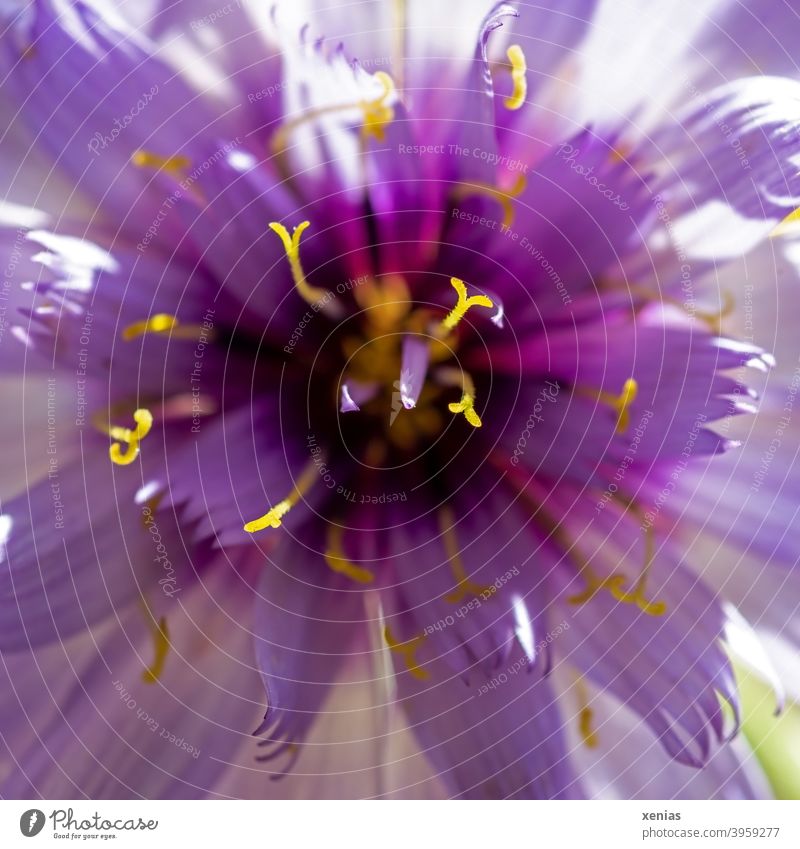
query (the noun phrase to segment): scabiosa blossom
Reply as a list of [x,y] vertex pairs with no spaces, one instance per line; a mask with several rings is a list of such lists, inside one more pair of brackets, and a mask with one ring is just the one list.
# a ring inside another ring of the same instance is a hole
[[[81,0],[37,0],[5,10],[0,53],[3,104],[15,131],[4,142],[2,366],[27,381],[4,415],[8,461],[2,508],[3,796],[382,795],[553,798],[590,796],[751,797],[773,792],[743,735],[739,680],[747,668],[774,687],[770,711],[784,700],[772,659],[798,643],[796,541],[788,529],[798,509],[792,415],[798,380],[765,350],[786,347],[784,307],[767,335],[774,266],[736,262],[746,251],[780,247],[797,208],[800,85],[786,49],[799,26],[788,6],[763,27],[746,4],[715,2],[537,4],[376,2],[217,9],[212,2],[162,4],[145,23]],[[398,705],[437,781],[423,781],[417,752],[391,749],[390,704]],[[369,687],[375,722],[335,699],[360,681]],[[314,720],[337,715],[347,730],[320,742]]]

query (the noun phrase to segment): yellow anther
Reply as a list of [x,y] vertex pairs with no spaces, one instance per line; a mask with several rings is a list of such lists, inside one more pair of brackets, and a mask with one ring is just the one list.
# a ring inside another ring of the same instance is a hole
[[292,492],[258,519],[249,522],[244,525],[244,530],[249,533],[253,533],[263,530],[268,527],[277,528],[281,526],[281,520],[305,495],[313,484],[318,474],[315,462],[311,461],[299,477]]
[[514,211],[512,200],[518,197],[524,192],[527,182],[524,174],[519,174],[511,187],[504,189],[490,184],[479,182],[465,182],[458,185],[453,192],[455,199],[461,199],[474,195],[483,195],[494,199],[501,205],[503,212],[502,229],[509,229],[514,220]]
[[[116,442],[112,443],[109,449],[110,460],[118,465],[127,465],[133,462],[139,454],[139,443],[151,430],[154,416],[145,408],[140,408],[134,412],[133,417],[136,423],[135,429],[113,426],[108,429],[108,433]],[[125,443],[127,447],[124,454],[119,443]]]
[[166,157],[149,151],[141,150],[137,150],[132,154],[131,162],[138,167],[145,168],[151,168],[157,170],[163,170],[174,175],[183,177],[186,169],[191,166],[191,161],[188,156],[182,155],[177,155]]
[[526,60],[520,45],[514,44],[507,49],[507,56],[511,64],[511,74],[513,86],[513,90],[512,95],[504,99],[504,106],[511,111],[518,110],[524,104],[527,92],[526,65]]
[[468,394],[464,394],[460,402],[447,404],[449,411],[455,414],[462,412],[465,418],[473,427],[478,428],[482,426],[482,421],[474,409],[474,397]]
[[469,309],[475,306],[480,306],[491,308],[494,306],[493,302],[487,297],[483,295],[478,295],[467,297],[467,291],[465,283],[458,278],[452,277],[451,284],[457,293],[458,299],[456,305],[441,323],[441,329],[445,332],[450,332],[457,326]]
[[382,71],[378,71],[372,76],[381,86],[383,92],[373,99],[319,107],[311,109],[299,116],[286,122],[275,132],[270,143],[273,153],[280,155],[286,150],[291,133],[299,127],[322,116],[342,112],[361,110],[363,117],[361,132],[363,139],[373,137],[380,141],[385,141],[385,127],[394,119],[394,107],[387,102],[396,91],[394,82],[390,75]]
[[625,577],[621,575],[615,575],[612,579],[608,586],[609,591],[615,599],[621,602],[635,604],[644,612],[653,616],[662,616],[666,611],[666,605],[663,601],[651,602],[644,596],[644,583],[639,579],[631,592],[624,589]]
[[426,638],[423,634],[416,636],[405,642],[399,642],[395,640],[391,633],[389,626],[386,626],[384,632],[384,638],[391,651],[400,655],[403,659],[410,674],[419,680],[426,680],[430,677],[430,673],[416,662],[416,651]]
[[[170,643],[166,617],[161,617],[157,623],[151,619],[151,629],[154,645],[154,659],[152,664],[143,671],[142,678],[145,683],[154,683],[158,681],[163,671],[165,661],[169,651]],[[148,610],[148,618],[151,618]]]
[[604,579],[598,578],[588,567],[584,566],[582,573],[586,580],[587,584],[586,588],[582,591],[568,597],[567,600],[570,604],[577,605],[585,603],[595,596],[601,589],[608,589],[616,579],[614,575]]
[[215,338],[214,329],[207,326],[196,324],[184,324],[176,317],[169,314],[161,313],[153,316],[149,319],[135,322],[125,327],[121,333],[121,338],[125,341],[130,341],[143,335],[148,334],[165,335],[176,339],[206,341]]
[[576,678],[575,686],[579,709],[578,714],[578,722],[579,732],[587,748],[596,748],[599,742],[598,736],[593,729],[593,722],[594,712],[589,706],[589,694],[584,680],[580,676]]
[[374,582],[374,575],[371,570],[353,564],[346,556],[343,549],[343,528],[338,525],[330,525],[328,530],[327,549],[324,556],[327,564],[334,572],[344,575],[358,583],[367,584]]
[[476,393],[474,382],[469,374],[463,370],[453,369],[441,369],[435,373],[437,380],[444,385],[461,385],[462,396],[460,401],[448,404],[449,411],[455,414],[462,413],[467,421],[474,427],[478,428],[482,426],[482,422],[474,408]]
[[769,233],[769,238],[774,238],[797,231],[800,226],[800,207],[789,214]]
[[707,324],[710,330],[716,335],[720,335],[722,328],[722,324],[723,320],[731,315],[735,308],[735,300],[730,291],[724,290],[721,295],[721,306],[718,311],[710,312],[695,310],[695,315]]
[[372,137],[381,142],[385,140],[385,128],[394,118],[394,108],[386,102],[395,92],[394,82],[390,75],[382,71],[378,71],[372,77],[381,84],[383,90],[380,96],[370,101],[362,101],[360,105],[364,115],[364,122],[362,128],[362,133],[365,138]]
[[634,604],[647,614],[653,616],[662,616],[666,611],[667,607],[665,602],[661,601],[653,602],[649,601],[645,595],[646,582],[654,556],[654,540],[652,527],[645,530],[645,563],[642,572],[633,589],[629,591],[624,588],[627,581],[626,575],[616,573],[602,579],[598,578],[589,567],[584,567],[583,573],[587,581],[587,588],[579,594],[568,597],[568,602],[572,604],[581,604],[589,600],[601,589],[605,589],[617,600],[623,603]]
[[311,286],[307,281],[299,257],[299,251],[300,239],[303,233],[310,225],[310,221],[303,221],[293,229],[291,236],[283,224],[276,222],[272,222],[268,225],[272,231],[276,233],[281,240],[289,262],[292,275],[298,293],[311,305],[316,305],[321,302],[326,302],[333,296],[328,290]]
[[453,573],[457,582],[455,589],[444,596],[444,600],[453,604],[459,604],[468,596],[480,597],[491,592],[493,588],[473,582],[467,575],[461,556],[454,527],[455,518],[450,508],[442,508],[439,512],[439,522],[445,549]]
[[630,423],[630,413],[629,409],[638,394],[638,382],[632,378],[628,378],[625,382],[619,395],[604,391],[592,390],[578,390],[584,395],[594,398],[611,407],[617,414],[617,421],[615,429],[616,434],[624,434]]
[[587,602],[602,589],[606,590],[617,600],[623,603],[635,604],[645,613],[652,616],[662,616],[666,611],[666,603],[662,601],[650,602],[644,595],[644,581],[640,579],[632,591],[627,591],[623,588],[627,580],[623,574],[614,574],[604,579],[600,579],[586,572],[587,586],[585,590],[577,594],[568,597],[567,601],[571,604],[577,605]]
[[129,341],[145,334],[150,333],[162,334],[168,333],[179,324],[177,317],[167,314],[158,314],[147,320],[144,320],[133,323],[124,328],[121,334],[122,340]]
[[593,713],[592,709],[588,707],[583,707],[579,714],[579,730],[586,746],[591,749],[597,747],[599,743],[597,735],[593,729]]

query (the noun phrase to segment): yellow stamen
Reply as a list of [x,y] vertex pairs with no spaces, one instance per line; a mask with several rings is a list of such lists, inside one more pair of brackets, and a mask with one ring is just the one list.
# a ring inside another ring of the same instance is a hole
[[391,330],[407,316],[411,308],[412,300],[407,283],[401,275],[387,275],[379,281],[373,278],[354,288],[353,295],[359,306],[365,310],[365,317],[371,328],[375,331],[373,335],[379,336],[381,332]]
[[384,630],[384,638],[391,651],[400,655],[403,659],[410,674],[419,680],[427,680],[430,676],[429,671],[420,666],[416,660],[416,651],[426,638],[423,634],[413,637],[412,639],[402,643],[395,640],[391,633],[389,626],[386,626]]
[[663,601],[651,602],[644,596],[644,587],[641,578],[636,584],[632,591],[626,591],[623,586],[625,581],[625,577],[621,575],[614,576],[608,588],[613,597],[619,601],[625,603],[631,603],[635,604],[644,612],[653,616],[662,616],[666,611],[666,605]]
[[624,579],[621,575],[610,588],[611,594],[617,599],[626,603],[634,603],[644,612],[654,616],[662,616],[666,611],[667,607],[664,601],[651,602],[645,597],[646,584],[655,554],[655,540],[653,528],[649,526],[644,529],[644,543],[645,549],[643,570],[632,591],[625,591],[623,587]]
[[710,330],[716,335],[720,335],[722,328],[722,324],[723,320],[731,315],[735,308],[735,300],[730,291],[724,290],[721,295],[722,304],[718,311],[710,312],[695,310],[695,315],[707,324]]
[[385,128],[394,118],[394,107],[387,102],[396,91],[394,82],[390,75],[382,71],[377,71],[372,78],[381,84],[382,93],[372,100],[363,100],[342,104],[335,104],[312,109],[301,115],[284,123],[275,133],[271,142],[271,148],[274,154],[278,155],[284,152],[288,146],[289,138],[292,132],[299,127],[324,115],[360,109],[363,115],[363,121],[361,130],[362,138],[366,139],[371,136],[379,141],[385,141]]
[[332,295],[328,290],[311,286],[307,281],[299,257],[299,245],[302,234],[310,225],[310,221],[303,221],[293,229],[291,237],[286,228],[280,222],[273,222],[269,224],[270,229],[278,235],[281,240],[289,262],[292,275],[298,293],[312,306],[330,299]]
[[394,82],[388,74],[382,71],[374,73],[374,79],[380,83],[383,89],[382,94],[374,100],[361,102],[360,106],[364,114],[364,121],[362,132],[365,138],[370,136],[382,142],[386,139],[385,128],[394,119],[394,108],[385,102],[394,94],[395,90]]
[[520,45],[514,44],[507,49],[507,56],[511,64],[511,75],[514,88],[512,94],[504,100],[504,106],[508,109],[512,111],[518,110],[524,104],[527,92],[526,65],[526,60]]
[[584,591],[568,597],[567,601],[571,604],[577,605],[587,602],[602,589],[608,590],[613,597],[619,602],[634,604],[647,614],[656,617],[663,615],[666,611],[666,603],[662,601],[651,602],[644,596],[645,582],[640,578],[632,591],[625,591],[624,586],[627,579],[623,574],[614,574],[602,580],[588,571],[583,574],[587,581],[587,587]]
[[[152,664],[146,668],[141,677],[145,683],[154,683],[160,679],[170,647],[170,642],[166,618],[162,616],[157,623],[152,619],[151,631],[154,643],[154,659]],[[150,617],[149,610],[148,617]]]
[[176,155],[167,157],[145,150],[137,150],[132,154],[131,161],[135,166],[143,168],[151,168],[157,170],[163,170],[176,176],[185,177],[185,171],[191,165],[191,161],[188,156],[182,155]]
[[576,690],[579,703],[578,725],[580,734],[587,748],[591,749],[596,748],[599,744],[599,739],[593,728],[593,723],[594,711],[589,707],[588,702],[589,698],[586,686],[582,679],[578,678],[576,682]]
[[579,390],[581,394],[594,398],[611,407],[617,414],[617,421],[615,429],[616,434],[624,434],[630,423],[630,413],[629,409],[638,394],[638,384],[635,379],[629,378],[625,382],[619,395],[600,390]]
[[135,322],[129,325],[122,330],[121,337],[124,341],[129,341],[143,335],[150,333],[161,334],[168,333],[179,324],[178,319],[172,315],[166,314],[157,314],[149,319]]
[[344,575],[358,583],[367,584],[374,582],[374,575],[371,570],[353,564],[346,556],[343,549],[343,535],[344,529],[338,525],[330,525],[328,530],[327,549],[324,556],[327,564],[334,572]]
[[579,730],[586,746],[591,749],[597,747],[599,743],[597,736],[592,727],[593,715],[592,708],[586,707],[580,711],[579,718]]
[[769,233],[769,238],[775,238],[797,230],[797,226],[792,225],[800,225],[800,207],[789,214]]
[[468,394],[464,394],[460,402],[447,404],[449,411],[455,414],[459,413],[463,413],[465,418],[473,427],[478,428],[482,426],[482,421],[474,409],[474,396]]
[[474,195],[483,195],[497,200],[503,210],[502,228],[509,229],[514,220],[514,212],[512,200],[518,197],[524,192],[527,180],[523,174],[519,174],[511,187],[503,189],[493,185],[480,182],[465,182],[458,185],[454,191],[454,198],[461,199]]
[[485,594],[491,592],[492,588],[475,582],[468,577],[460,554],[458,542],[454,528],[455,518],[451,510],[446,507],[439,510],[439,522],[445,548],[452,570],[457,582],[456,589],[444,596],[444,600],[453,604],[459,604],[468,596],[480,597]]
[[461,385],[462,394],[461,401],[447,404],[449,411],[455,414],[462,413],[467,421],[474,427],[478,428],[482,426],[482,422],[474,408],[476,393],[474,382],[470,375],[466,371],[455,369],[442,369],[436,372],[437,380],[446,385]]
[[268,527],[277,528],[281,526],[281,520],[305,495],[316,479],[318,472],[314,461],[311,461],[297,480],[293,491],[261,517],[244,525],[244,530],[249,533],[253,533],[263,530]]
[[487,296],[479,295],[467,297],[467,291],[465,283],[458,278],[452,277],[451,284],[457,293],[458,299],[456,305],[441,323],[441,328],[443,332],[450,332],[455,328],[465,315],[469,309],[475,306],[480,306],[491,308],[495,305]]
[[585,567],[583,572],[587,582],[587,588],[582,592],[569,597],[568,602],[572,604],[581,604],[589,600],[601,589],[605,589],[617,600],[623,603],[635,604],[646,614],[657,617],[663,615],[668,607],[664,601],[650,602],[645,595],[646,583],[654,555],[654,542],[653,529],[649,526],[645,531],[645,564],[642,572],[633,589],[629,591],[624,589],[627,579],[625,575],[616,573],[602,579],[598,578],[591,569]]
[[[114,426],[107,429],[108,434],[116,441],[109,447],[109,454],[111,461],[118,465],[127,465],[132,463],[139,454],[139,443],[151,430],[153,422],[153,416],[147,408],[139,408],[132,414],[136,424],[136,428],[132,430],[124,427]],[[120,443],[124,443],[128,446],[123,454]]]

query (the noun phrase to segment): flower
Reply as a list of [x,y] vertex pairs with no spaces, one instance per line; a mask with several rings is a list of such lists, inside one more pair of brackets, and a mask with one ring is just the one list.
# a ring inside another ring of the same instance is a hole
[[[6,373],[26,377],[20,401],[8,403],[6,446],[15,446],[4,493],[0,620],[5,675],[3,796],[179,796],[299,794],[294,774],[318,772],[315,795],[437,794],[465,797],[751,797],[770,793],[738,686],[748,673],[773,687],[780,708],[784,648],[797,645],[797,545],[788,530],[798,507],[792,415],[800,377],[761,347],[786,348],[785,313],[766,324],[776,271],[764,262],[796,220],[800,89],[795,70],[763,42],[790,43],[798,27],[788,10],[756,33],[743,6],[674,2],[653,17],[647,7],[575,1],[552,8],[470,0],[454,22],[445,3],[279,4],[268,20],[203,3],[173,5],[139,26],[86,1],[38,0],[7,15],[0,44],[4,98],[27,137],[12,155],[1,237],[6,266],[0,351]],[[397,701],[438,782],[419,785],[419,752],[402,755],[407,770],[390,770],[384,710]],[[368,679],[377,732],[327,700],[356,690]],[[345,735],[314,740],[315,720],[342,712]],[[752,76],[751,58],[785,77]],[[738,258],[761,256],[755,272]]]

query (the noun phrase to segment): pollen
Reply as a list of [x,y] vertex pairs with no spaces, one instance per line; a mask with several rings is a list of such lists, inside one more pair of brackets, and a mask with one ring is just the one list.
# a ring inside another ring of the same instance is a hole
[[185,155],[164,156],[145,150],[136,150],[131,157],[131,162],[136,166],[142,168],[150,168],[156,170],[162,170],[173,175],[183,177],[187,168],[191,166],[191,160]]
[[305,301],[313,306],[329,301],[332,295],[328,290],[311,286],[307,281],[300,260],[299,251],[301,235],[310,225],[310,221],[303,221],[293,229],[291,236],[284,225],[278,222],[271,222],[268,227],[278,235],[283,245],[290,267],[295,286],[298,292]]
[[311,461],[298,479],[292,492],[258,519],[249,522],[244,525],[244,530],[249,533],[253,533],[269,528],[280,528],[283,517],[304,497],[315,481],[317,474],[315,463]]
[[494,303],[487,297],[483,295],[476,295],[468,297],[465,283],[458,278],[452,277],[451,284],[456,291],[458,299],[456,305],[441,323],[441,328],[445,333],[449,333],[458,325],[470,308],[477,306],[485,307],[490,309],[494,307]]
[[[109,449],[109,455],[112,462],[118,465],[129,465],[135,460],[139,453],[139,444],[150,431],[153,423],[153,416],[147,408],[139,408],[132,414],[137,427],[131,429],[117,426],[113,426],[107,429],[108,434],[116,441],[112,443]],[[124,453],[121,448],[121,442],[127,446]]]
[[524,174],[518,174],[513,185],[505,189],[486,183],[473,181],[460,183],[454,191],[455,198],[461,199],[475,195],[486,196],[495,200],[500,204],[503,211],[502,229],[507,230],[512,226],[514,218],[514,211],[512,200],[518,198],[525,190],[527,183]]
[[143,671],[142,676],[142,680],[146,683],[154,683],[160,679],[170,647],[170,640],[167,625],[166,617],[161,617],[157,623],[152,619],[151,631],[154,645],[154,658],[152,664]]
[[472,581],[467,574],[461,556],[454,526],[455,518],[450,508],[444,508],[439,511],[439,522],[445,549],[454,576],[457,582],[455,589],[444,596],[444,600],[453,604],[459,604],[467,597],[471,596],[480,597],[491,591],[491,588]]
[[384,630],[384,636],[386,643],[392,652],[396,653],[402,657],[409,672],[413,677],[419,680],[426,680],[430,678],[430,674],[428,670],[419,665],[416,659],[416,654],[417,650],[426,639],[425,634],[420,634],[405,642],[398,642],[394,638],[388,625]]
[[327,564],[332,571],[346,576],[357,583],[368,584],[374,582],[374,575],[371,570],[355,565],[345,556],[343,548],[343,537],[344,529],[339,525],[330,525],[328,530],[327,543],[327,549],[324,556]]
[[526,63],[525,55],[519,45],[513,44],[507,50],[507,55],[508,59],[511,64],[511,75],[513,86],[513,91],[511,95],[504,100],[504,106],[509,110],[514,111],[519,109],[524,104],[527,92]]

